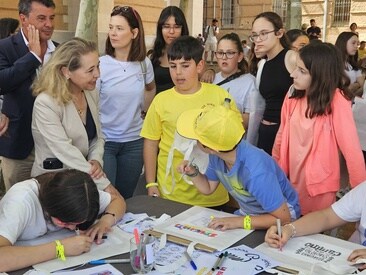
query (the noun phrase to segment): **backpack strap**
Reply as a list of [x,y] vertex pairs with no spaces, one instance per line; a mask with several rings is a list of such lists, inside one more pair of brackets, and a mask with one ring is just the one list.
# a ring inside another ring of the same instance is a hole
[[220,86],[237,78],[241,76],[242,75],[244,74],[242,72],[238,72],[236,73],[235,73],[226,78],[220,82],[216,84],[216,85]]
[[147,80],[146,82],[147,69],[146,60],[145,60],[141,62],[140,63],[141,69],[144,80],[144,85],[146,85]]

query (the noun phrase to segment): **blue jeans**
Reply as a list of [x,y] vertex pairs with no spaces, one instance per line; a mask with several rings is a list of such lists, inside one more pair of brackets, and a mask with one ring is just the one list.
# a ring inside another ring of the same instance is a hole
[[125,199],[132,197],[142,171],[143,163],[143,138],[137,140],[123,143],[118,142],[106,141],[104,149],[104,171],[111,182]]

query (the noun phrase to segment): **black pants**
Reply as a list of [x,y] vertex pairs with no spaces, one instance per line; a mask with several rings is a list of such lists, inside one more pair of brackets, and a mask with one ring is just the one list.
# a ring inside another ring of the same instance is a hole
[[259,127],[259,134],[257,147],[264,150],[266,152],[270,155],[272,155],[272,150],[276,135],[279,128],[280,124],[266,125],[262,123],[261,123]]

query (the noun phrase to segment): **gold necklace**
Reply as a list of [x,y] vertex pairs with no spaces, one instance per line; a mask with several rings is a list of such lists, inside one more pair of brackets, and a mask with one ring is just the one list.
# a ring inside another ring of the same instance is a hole
[[[75,107],[80,117],[82,117],[84,114],[83,106],[80,106],[77,102],[76,97],[73,97],[72,99]],[[82,99],[81,97],[82,104],[80,105],[83,105],[83,100],[85,97],[83,91],[82,94]]]

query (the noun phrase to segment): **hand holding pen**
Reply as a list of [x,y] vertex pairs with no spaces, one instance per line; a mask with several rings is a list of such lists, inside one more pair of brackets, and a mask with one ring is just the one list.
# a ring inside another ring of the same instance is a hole
[[[288,240],[292,237],[293,233],[293,229],[292,229],[291,225],[286,224],[285,226],[281,226],[280,232],[279,231],[278,229],[277,224],[272,226],[267,230],[265,237],[265,241],[269,246],[280,249],[284,247]],[[279,232],[281,235],[280,237]]]
[[281,241],[282,237],[282,232],[281,221],[280,219],[276,219],[277,230],[277,234],[278,234],[280,240],[279,245],[279,250],[282,251],[282,245]]
[[195,158],[192,158],[188,163],[187,160],[185,160],[179,165],[177,169],[181,174],[179,181],[184,177],[182,176],[188,175],[188,176],[195,173],[197,170],[197,169],[193,162]]

